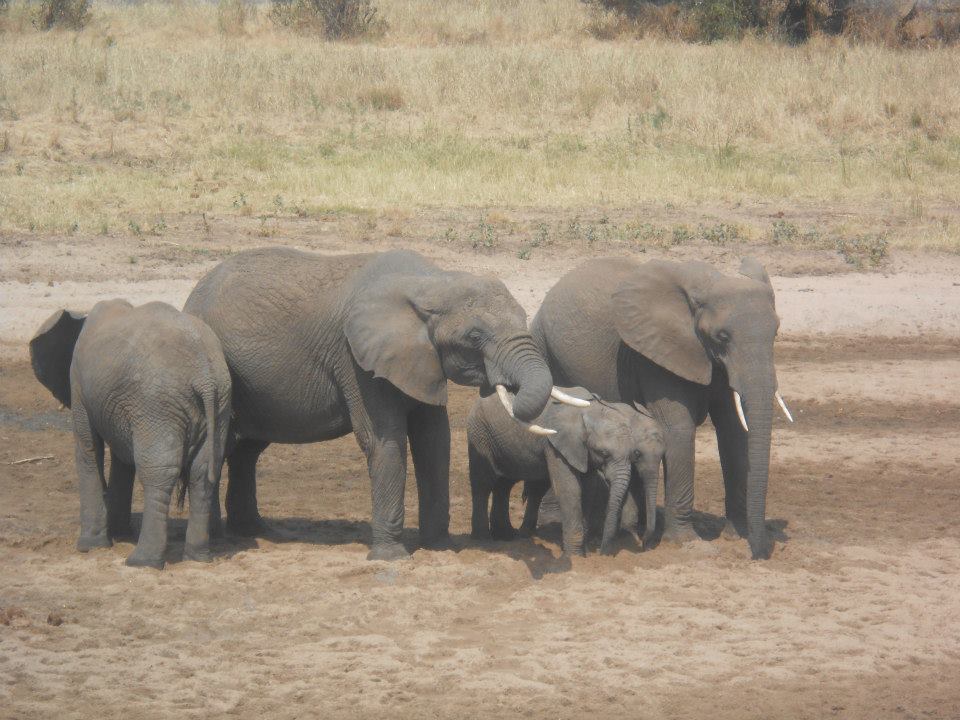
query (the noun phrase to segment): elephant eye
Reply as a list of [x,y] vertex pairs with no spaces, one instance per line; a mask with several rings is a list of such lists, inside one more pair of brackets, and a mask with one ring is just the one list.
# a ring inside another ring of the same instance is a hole
[[475,344],[478,344],[483,340],[483,334],[479,329],[475,328],[468,332],[468,337],[471,342]]
[[723,343],[726,343],[730,341],[730,334],[726,329],[722,329],[717,332],[716,336],[719,341]]
[[639,450],[635,450],[632,455],[632,461],[635,462],[639,461],[641,458],[641,453]]

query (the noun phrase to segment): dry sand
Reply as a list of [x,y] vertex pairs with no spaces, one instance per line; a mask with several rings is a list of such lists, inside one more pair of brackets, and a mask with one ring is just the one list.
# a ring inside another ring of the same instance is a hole
[[[277,541],[220,540],[212,566],[179,561],[185,520],[176,513],[167,569],[160,573],[123,566],[130,544],[84,555],[76,553],[77,501],[68,419],[30,374],[23,343],[46,314],[63,305],[83,309],[102,296],[181,301],[226,244],[215,239],[205,254],[178,245],[110,238],[6,239],[0,243],[0,682],[0,718],[226,717],[251,718],[471,717],[788,718],[960,718],[960,428],[960,291],[956,258],[898,255],[882,272],[837,274],[835,258],[820,261],[782,251],[757,251],[773,271],[783,334],[778,351],[780,383],[798,418],[794,425],[776,421],[767,518],[779,541],[772,560],[752,563],[745,542],[717,539],[723,499],[714,439],[707,425],[699,437],[696,505],[701,543],[640,553],[627,538],[615,558],[560,559],[558,525],[546,525],[537,539],[481,544],[469,540],[469,502],[463,424],[474,390],[452,388],[452,526],[456,551],[417,551],[411,559],[392,564],[367,562],[369,486],[362,457],[352,438],[311,446],[272,446],[262,458],[260,480],[261,510],[279,534]],[[508,254],[485,255],[402,241],[431,253],[442,264],[498,273],[532,314],[544,291],[583,254],[567,248],[523,262]],[[232,239],[230,248],[285,242],[330,251],[353,251],[359,246],[304,232],[282,237]],[[663,252],[665,256],[700,257],[734,268],[738,250],[693,247]],[[407,493],[408,523],[416,523],[415,482]],[[47,455],[52,459],[13,465],[19,459]],[[358,245],[385,248],[389,238]]]

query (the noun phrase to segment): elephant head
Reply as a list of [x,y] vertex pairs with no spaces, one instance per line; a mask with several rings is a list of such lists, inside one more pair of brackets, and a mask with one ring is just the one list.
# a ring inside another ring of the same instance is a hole
[[739,418],[739,426],[729,431],[742,434],[746,447],[747,470],[745,508],[748,538],[754,558],[766,555],[765,510],[773,404],[776,398],[786,410],[778,391],[774,357],[774,341],[779,325],[773,289],[766,271],[755,259],[744,259],[737,277],[725,276],[704,263],[646,262],[613,292],[617,332],[629,347],[677,376],[703,386],[719,381],[728,385],[727,400],[736,412],[725,416]]
[[29,344],[32,367],[37,378],[64,406],[71,407],[70,370],[74,348],[85,321],[87,315],[59,309],[43,323]]
[[578,410],[552,402],[543,415],[543,422],[557,430],[548,440],[572,468],[583,475],[594,471],[609,486],[609,493],[601,543],[601,553],[611,553],[613,539],[620,526],[621,515],[631,480],[631,471],[635,470],[644,486],[647,512],[647,532],[644,537],[645,543],[655,524],[659,470],[665,447],[660,424],[643,408],[635,409],[622,403],[609,403],[581,388],[571,388],[564,392],[577,399],[593,401],[587,409]]
[[[528,332],[525,312],[500,280],[465,273],[437,271],[429,274],[397,272],[382,276],[365,286],[347,313],[345,332],[354,356],[362,368],[390,381],[407,395],[429,404],[446,404],[446,379],[462,385],[481,387],[485,395],[496,387],[507,410],[520,421],[528,422],[540,415],[553,391],[551,372]],[[531,425],[534,432],[544,430]]]

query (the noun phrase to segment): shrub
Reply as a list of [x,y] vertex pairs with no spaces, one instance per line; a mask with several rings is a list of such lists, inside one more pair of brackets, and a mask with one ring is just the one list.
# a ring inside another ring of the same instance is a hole
[[57,27],[61,27],[78,30],[83,28],[90,19],[89,0],[41,0],[37,9],[33,22],[38,29],[47,30]]
[[372,0],[274,0],[271,14],[275,23],[281,26],[308,32],[320,32],[329,39],[345,39],[381,35],[386,29],[386,22],[378,15],[378,11]]

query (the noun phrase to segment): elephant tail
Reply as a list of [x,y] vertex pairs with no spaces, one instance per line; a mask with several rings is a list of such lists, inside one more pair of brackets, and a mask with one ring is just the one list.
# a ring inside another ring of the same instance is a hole
[[[203,407],[205,419],[205,438],[200,452],[207,462],[207,481],[215,493],[219,478],[219,466],[217,460],[217,439],[220,433],[217,424],[218,392],[215,383],[209,383],[200,388],[194,387]],[[178,492],[177,501],[179,509],[183,509],[185,498],[187,491],[189,473],[182,473]]]

